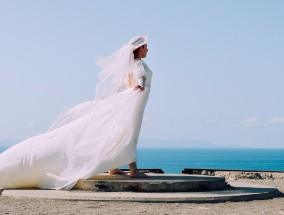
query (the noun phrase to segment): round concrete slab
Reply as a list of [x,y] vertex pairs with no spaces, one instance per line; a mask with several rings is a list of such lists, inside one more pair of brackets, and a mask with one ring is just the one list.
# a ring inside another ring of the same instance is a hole
[[231,187],[225,189],[220,191],[192,192],[177,192],[157,193],[135,192],[99,192],[83,191],[73,190],[69,191],[55,190],[18,189],[4,190],[2,192],[2,196],[6,196],[16,198],[39,198],[48,199],[71,200],[103,201],[118,201],[141,202],[177,202],[200,203],[222,202],[233,201],[248,201],[253,200],[268,199],[272,198],[277,197],[280,193],[276,188],[253,184],[243,183],[230,182]]
[[170,174],[147,174],[151,176],[150,178],[131,178],[127,175],[114,175],[102,174],[86,180],[79,180],[74,189],[79,190],[99,191],[110,192],[122,192],[126,191],[143,192],[184,192],[221,190],[226,188],[226,182],[224,177],[203,176],[197,175],[192,175]]

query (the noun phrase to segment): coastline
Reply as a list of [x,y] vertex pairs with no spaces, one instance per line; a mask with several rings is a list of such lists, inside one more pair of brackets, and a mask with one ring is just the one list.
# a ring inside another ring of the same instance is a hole
[[[237,180],[244,179],[249,179],[260,180],[264,179],[273,180],[279,180],[284,182],[284,171],[257,171],[237,170],[211,170],[202,169],[198,170],[191,170],[191,173],[187,173],[187,174],[194,174],[205,175],[214,176],[225,177],[227,181]],[[183,170],[183,174],[184,173],[188,172],[185,170],[187,169]]]
[[[104,201],[77,201],[59,200],[37,199],[19,199],[0,196],[0,214],[61,214],[65,215],[76,214],[156,214],[182,214],[233,214],[284,214],[284,173],[249,172],[222,171],[213,173],[217,176],[224,176],[228,182],[237,180],[241,182],[271,186],[278,188],[282,195],[276,198],[268,200],[257,200],[245,202],[206,203],[199,204],[189,203],[158,203],[126,202]],[[203,172],[204,175],[207,172]]]

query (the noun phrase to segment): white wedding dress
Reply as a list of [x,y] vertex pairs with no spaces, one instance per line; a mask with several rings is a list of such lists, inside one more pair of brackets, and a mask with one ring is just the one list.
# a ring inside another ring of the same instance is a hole
[[145,91],[133,90],[133,85],[122,91],[111,95],[103,99],[86,102],[75,106],[65,113],[61,114],[46,133],[41,134],[25,140],[10,148],[0,155],[0,188],[13,188],[36,187],[48,189],[71,189],[79,179],[85,179],[101,173],[136,161],[136,147],[142,121],[145,106],[147,102],[150,90],[152,73],[143,60],[138,59],[134,61],[133,78],[134,83],[145,87]]

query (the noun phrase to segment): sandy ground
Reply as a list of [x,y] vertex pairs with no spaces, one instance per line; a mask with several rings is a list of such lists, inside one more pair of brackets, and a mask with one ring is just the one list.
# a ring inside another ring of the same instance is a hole
[[[119,214],[123,215],[132,214],[147,214],[160,215],[158,214],[166,215],[172,214],[176,215],[183,214],[197,214],[199,215],[204,214],[208,215],[223,214],[237,215],[242,214],[252,214],[257,215],[261,214],[278,215],[284,215],[284,194],[280,196],[280,197],[269,200],[258,200],[246,202],[207,203],[205,204],[179,203],[142,203],[120,202],[77,201],[57,200],[29,199],[17,199],[0,196],[0,214],[21,214],[26,215],[37,214],[61,214],[65,215],[78,214],[84,214],[88,215],[93,214]],[[283,194],[284,192],[284,179],[239,179],[237,181],[260,184],[277,187]]]

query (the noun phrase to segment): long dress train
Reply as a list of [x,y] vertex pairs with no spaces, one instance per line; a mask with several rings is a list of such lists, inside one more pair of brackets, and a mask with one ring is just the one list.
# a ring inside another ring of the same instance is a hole
[[77,105],[64,114],[60,116],[51,127],[48,132],[27,139],[8,149],[0,155],[0,188],[13,188],[36,187],[48,189],[71,189],[79,179],[85,179],[98,174],[136,161],[136,147],[142,121],[144,111],[150,91],[152,72],[142,60],[137,60],[133,75],[135,81],[145,86],[145,91],[134,90],[130,88],[112,95],[106,98],[87,102]]

